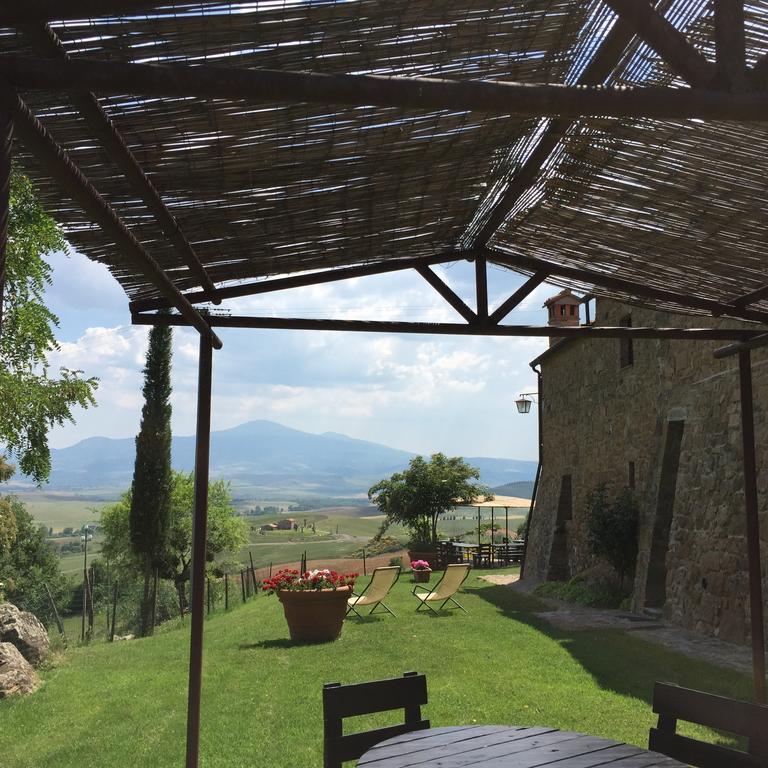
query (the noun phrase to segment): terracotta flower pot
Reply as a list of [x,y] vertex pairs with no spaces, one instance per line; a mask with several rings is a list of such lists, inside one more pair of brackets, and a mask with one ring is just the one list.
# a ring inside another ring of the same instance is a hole
[[429,582],[432,571],[431,569],[422,569],[418,570],[412,570],[413,579],[415,583],[427,583]]
[[277,595],[282,604],[291,639],[295,641],[318,642],[333,640],[340,635],[347,607],[347,601],[353,591],[351,585],[336,589],[314,590],[278,590]]

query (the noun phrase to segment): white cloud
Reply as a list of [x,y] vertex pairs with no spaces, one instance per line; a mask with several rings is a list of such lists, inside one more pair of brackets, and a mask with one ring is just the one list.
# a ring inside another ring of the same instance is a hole
[[[547,339],[529,338],[406,335],[221,329],[224,348],[214,354],[213,429],[229,428],[250,419],[268,419],[311,432],[334,431],[415,451],[533,458],[536,452],[535,420],[516,416],[513,401],[518,393],[536,386],[528,362],[547,347]],[[99,321],[99,311],[88,314],[89,324],[80,328],[62,312],[61,351],[52,357],[52,364],[76,368],[100,377],[99,408],[77,413],[77,424],[56,430],[51,443],[63,446],[92,435],[134,436],[139,426],[143,369],[148,329]],[[459,322],[455,311],[416,274],[386,275],[230,301],[231,313],[297,317],[328,317]],[[174,328],[173,392],[173,429],[178,434],[193,434],[195,423],[198,345],[195,332]],[[540,305],[553,288],[541,285],[506,322],[541,323],[545,318]],[[449,269],[435,268],[471,307],[471,266],[463,263]],[[503,301],[523,280],[494,269],[490,274],[494,301]],[[76,285],[77,263],[71,262],[69,280]]]

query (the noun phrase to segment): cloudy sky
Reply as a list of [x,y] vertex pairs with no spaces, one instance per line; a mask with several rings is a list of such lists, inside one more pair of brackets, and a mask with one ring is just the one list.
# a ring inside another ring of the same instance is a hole
[[[441,451],[454,455],[536,458],[536,417],[518,415],[513,401],[520,392],[535,390],[535,378],[527,363],[547,347],[546,339],[399,336],[379,334],[253,330],[221,330],[224,348],[214,354],[213,429],[224,429],[253,419],[266,419],[313,433],[332,431],[422,453]],[[105,269],[73,251],[70,255],[56,254],[49,259],[54,269],[54,282],[47,295],[50,306],[59,315],[61,351],[52,356],[51,364],[81,370],[100,379],[97,408],[76,412],[77,423],[53,431],[50,444],[61,448],[89,436],[130,437],[137,432],[141,405],[141,378],[148,328],[130,326],[126,295]],[[234,301],[227,304],[234,314],[388,320],[458,321],[458,316],[417,274],[403,273],[371,277]],[[173,387],[173,429],[177,435],[194,433],[197,347],[197,333],[177,328],[174,332]],[[540,324],[546,322],[541,302],[558,289],[543,285],[509,316],[507,323]],[[473,265],[462,262],[435,269],[469,305],[473,304]],[[489,268],[489,288],[492,309],[524,280],[500,268]]]

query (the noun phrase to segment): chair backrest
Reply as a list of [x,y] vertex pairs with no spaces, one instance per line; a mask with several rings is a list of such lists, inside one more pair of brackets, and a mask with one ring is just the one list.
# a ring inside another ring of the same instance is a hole
[[[421,718],[421,706],[427,703],[426,675],[406,671],[403,677],[342,686],[338,683],[325,684],[323,689],[324,745],[324,768],[340,768],[343,762],[357,759],[375,744],[403,733],[429,728],[430,722]],[[393,710],[404,708],[404,724],[379,728],[373,730],[343,735],[343,720],[347,717]]]
[[[699,768],[768,768],[768,706],[731,699],[664,683],[655,683],[653,699],[653,711],[659,715],[657,727],[650,730],[649,745],[650,749]],[[686,737],[675,732],[678,719],[738,735],[749,739],[747,752]]]
[[365,593],[366,602],[378,602],[384,599],[392,587],[397,581],[400,575],[401,569],[400,565],[379,567],[374,570],[371,580]]
[[435,600],[444,600],[454,595],[468,576],[471,566],[467,563],[461,563],[459,564],[450,564],[446,566],[445,571],[441,579],[432,591],[430,597]]

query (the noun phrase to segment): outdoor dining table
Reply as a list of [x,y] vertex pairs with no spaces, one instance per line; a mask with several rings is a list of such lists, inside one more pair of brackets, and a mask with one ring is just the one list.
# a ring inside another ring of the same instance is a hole
[[423,768],[470,768],[477,765],[486,768],[531,768],[551,766],[558,768],[590,768],[597,766],[612,768],[681,768],[685,765],[676,760],[636,746],[589,735],[536,726],[461,726],[430,729],[406,733],[380,743],[368,750],[358,761],[357,768],[405,768],[411,766]]

